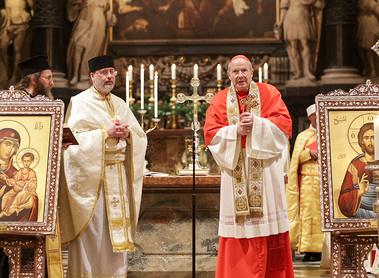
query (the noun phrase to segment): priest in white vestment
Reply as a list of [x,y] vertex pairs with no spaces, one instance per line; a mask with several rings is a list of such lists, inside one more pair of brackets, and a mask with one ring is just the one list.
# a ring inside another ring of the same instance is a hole
[[129,108],[122,99],[110,93],[114,86],[116,73],[112,57],[105,55],[88,60],[93,86],[71,98],[66,117],[66,121],[80,145],[74,145],[64,152],[64,173],[59,195],[60,219],[62,234],[62,244],[69,244],[68,251],[68,277],[127,277],[127,251],[134,251],[133,237],[136,227],[139,211],[142,189],[143,168],[147,143],[146,135]]

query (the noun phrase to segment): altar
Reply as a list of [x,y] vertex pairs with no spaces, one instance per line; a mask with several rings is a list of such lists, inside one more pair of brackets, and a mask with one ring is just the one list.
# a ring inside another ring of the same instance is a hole
[[[140,215],[135,240],[136,251],[129,253],[128,277],[169,277],[192,277],[192,200],[193,176],[169,176],[167,177],[144,177],[144,181]],[[202,277],[214,277],[216,267],[218,244],[219,189],[221,176],[200,176],[195,178],[196,188],[196,271]]]

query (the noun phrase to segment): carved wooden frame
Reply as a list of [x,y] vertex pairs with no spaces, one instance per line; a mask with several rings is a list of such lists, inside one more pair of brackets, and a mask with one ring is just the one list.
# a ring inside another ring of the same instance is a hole
[[[349,121],[347,115],[353,111],[360,113],[365,117],[366,113],[379,115],[379,85],[373,84],[368,79],[365,84],[361,84],[352,89],[348,92],[341,90],[336,90],[324,95],[316,95],[318,140],[319,162],[320,184],[320,193],[321,211],[322,227],[323,231],[342,231],[347,230],[351,231],[358,230],[373,230],[377,227],[376,218],[357,218],[347,217],[349,218],[340,217],[336,218],[335,214],[338,209],[335,206],[335,199],[340,196],[334,196],[333,188],[334,189],[333,179],[338,175],[343,175],[343,179],[346,167],[343,173],[339,173],[336,169],[338,169],[337,163],[332,164],[332,160],[336,161],[336,155],[339,153],[331,151],[332,140],[338,137],[349,135],[351,133],[340,133],[335,136],[334,127],[330,123],[336,121]],[[336,111],[341,114],[333,114],[336,115],[345,115],[341,118],[332,119],[331,115]],[[343,157],[349,162],[354,157]],[[352,122],[350,122],[350,127],[352,126]]]
[[[22,125],[25,118],[36,119],[42,118],[49,123],[49,128],[42,133],[47,137],[42,140],[29,137],[29,148],[40,148],[45,150],[42,154],[40,160],[46,176],[38,177],[38,185],[41,186],[40,182],[45,185],[44,192],[44,196],[38,196],[38,198],[43,198],[42,206],[38,205],[38,210],[44,211],[37,221],[13,221],[9,220],[0,222],[0,234],[12,234],[31,235],[44,234],[46,235],[55,233],[55,229],[57,210],[57,202],[60,167],[60,162],[62,143],[64,112],[64,103],[60,100],[52,100],[44,96],[38,96],[33,98],[23,91],[15,91],[12,86],[9,91],[0,91],[0,127],[3,118],[3,126],[0,128],[7,128],[10,121],[5,119],[15,119],[15,123],[19,119]],[[36,128],[30,125],[25,127],[26,131],[31,130]],[[21,152],[21,145],[20,147],[15,156]],[[43,164],[44,160],[47,164]],[[48,141],[48,146],[45,145]],[[12,164],[15,165],[15,160]],[[22,144],[22,137],[20,141]]]

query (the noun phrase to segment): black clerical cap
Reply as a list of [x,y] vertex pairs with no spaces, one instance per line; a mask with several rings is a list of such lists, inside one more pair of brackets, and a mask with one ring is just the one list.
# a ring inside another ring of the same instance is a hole
[[22,71],[22,77],[24,77],[30,74],[31,74],[45,70],[50,69],[50,67],[47,60],[48,57],[45,55],[41,55],[39,56],[35,56],[30,58],[23,61],[18,64]]
[[104,56],[100,56],[90,59],[88,62],[90,72],[94,72],[101,69],[111,67],[115,68],[114,67],[113,59],[111,56],[107,55],[102,55]]

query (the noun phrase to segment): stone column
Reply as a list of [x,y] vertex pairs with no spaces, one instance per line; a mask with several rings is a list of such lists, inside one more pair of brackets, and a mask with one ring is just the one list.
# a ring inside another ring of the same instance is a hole
[[358,73],[358,53],[356,47],[356,34],[357,12],[357,0],[327,0],[324,11],[323,30],[325,36],[326,50],[326,68],[322,77],[321,75],[321,82],[324,84],[356,84],[363,83],[364,79]]
[[64,74],[66,51],[63,47],[63,35],[64,6],[65,0],[34,0],[33,32],[33,36],[32,51],[33,55],[47,55],[49,60],[49,64],[52,69],[54,76],[54,88],[68,88],[68,82]]

